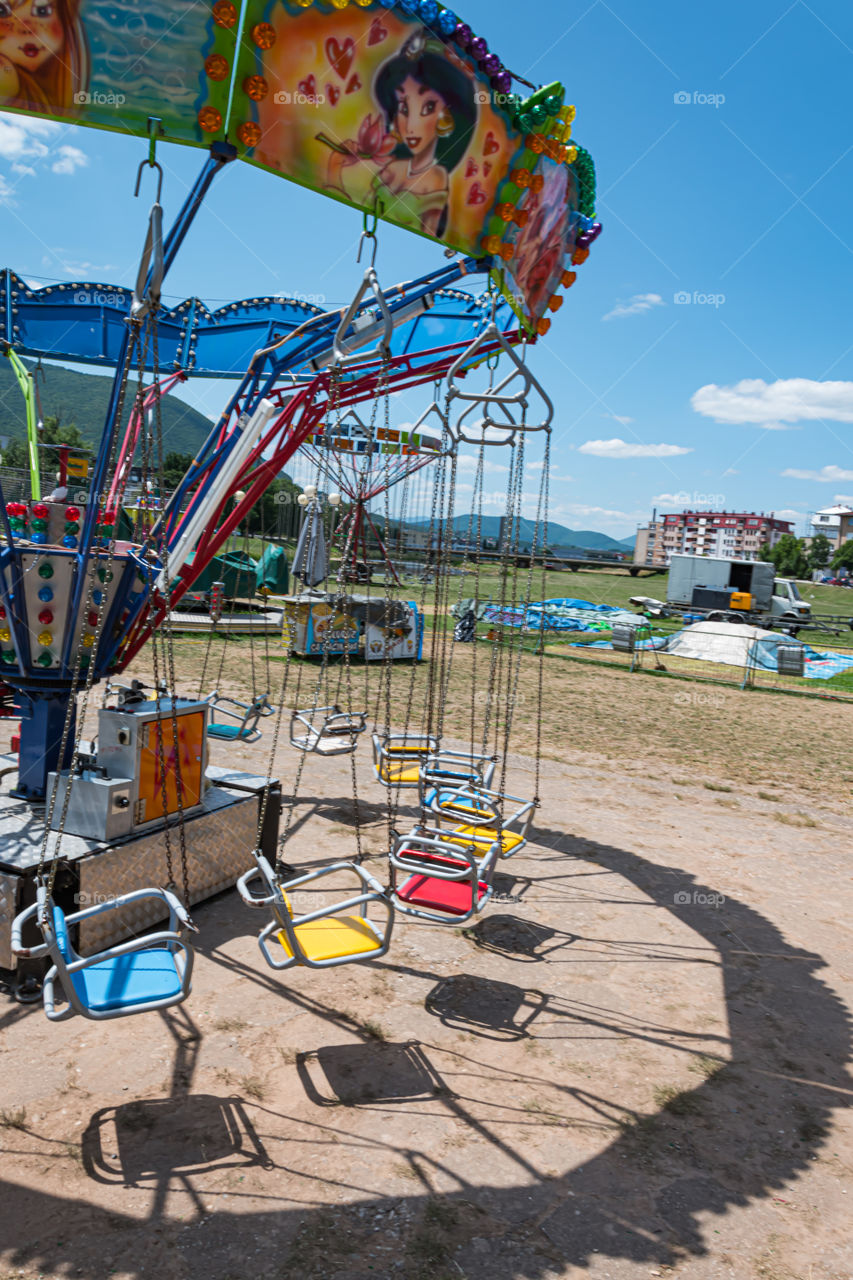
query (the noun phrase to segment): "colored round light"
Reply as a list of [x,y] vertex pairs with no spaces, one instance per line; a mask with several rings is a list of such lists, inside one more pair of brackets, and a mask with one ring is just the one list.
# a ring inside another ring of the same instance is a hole
[[556,94],[551,94],[546,97],[543,104],[547,113],[551,116],[558,116],[562,108],[563,104],[562,97]]
[[0,604],[0,620],[7,618],[7,613],[5,607]]
[[97,577],[103,583],[107,583],[112,581],[114,576],[113,571],[103,567],[99,567]]
[[204,132],[211,133],[217,132],[222,127],[222,115],[217,109],[209,105],[201,108],[197,115],[197,120],[200,127]]
[[66,521],[64,528],[64,532],[71,534],[75,534],[79,532],[79,523],[75,521]]
[[439,7],[437,0],[420,0],[417,12],[421,21],[428,25],[435,23],[438,17]]
[[262,132],[260,127],[256,122],[248,121],[241,124],[238,129],[237,134],[239,141],[246,147],[255,147],[261,138]]
[[77,539],[75,536],[68,534],[63,537],[62,544],[66,547],[72,549],[77,546]]
[[268,83],[264,77],[259,75],[252,75],[245,78],[242,85],[243,90],[250,99],[254,101],[261,101],[267,96],[269,89]]
[[98,622],[98,614],[97,610],[90,610],[87,614],[87,622],[89,626],[96,627]]
[[38,619],[41,624],[46,626],[52,623],[54,618],[53,610],[46,608],[39,612]]
[[15,665],[16,659],[14,652],[10,651],[4,651],[1,656],[3,662],[7,665]]
[[553,312],[557,312],[564,304],[564,298],[559,295],[553,295],[548,304],[550,310]]
[[20,517],[26,514],[26,507],[24,504],[17,502],[9,502],[6,506],[7,515],[11,517]]
[[533,133],[525,139],[527,147],[536,154],[542,154],[545,148],[545,144],[544,140],[540,135]]
[[575,282],[577,278],[577,273],[572,271],[563,271],[561,278],[561,283],[564,288],[570,288]]
[[35,531],[40,531],[38,532],[46,531],[48,527],[48,522],[46,519],[38,518],[34,518],[31,522],[31,528]]
[[11,639],[11,632],[8,627],[0,628],[0,642],[4,643],[8,643]]
[[47,518],[49,515],[49,509],[45,503],[34,503],[32,509],[32,513],[34,517],[43,518]]
[[548,113],[545,107],[541,104],[537,104],[530,108],[528,114],[534,129],[538,129],[544,126],[548,119]]
[[212,10],[212,14],[215,24],[224,28],[231,28],[236,24],[238,16],[237,7],[229,0],[216,0]]
[[35,544],[40,545],[47,544],[48,540],[48,534],[44,532],[33,532],[30,539]]
[[39,589],[38,594],[38,599],[45,603],[52,601],[54,596],[54,593],[52,588],[48,586],[44,586]]
[[552,323],[549,318],[543,317],[537,323],[537,331],[540,336],[544,336],[549,332]]
[[48,647],[52,644],[53,637],[51,631],[41,631],[37,638],[38,644],[43,647]]
[[90,648],[94,645],[95,641],[95,635],[91,633],[86,633],[83,638],[83,644],[85,648]]
[[205,58],[204,68],[208,78],[215,82],[219,82],[225,80],[229,73],[229,64],[226,58],[222,54],[214,53]]
[[276,33],[274,28],[270,23],[262,22],[255,25],[251,30],[251,38],[255,45],[260,48],[265,50],[269,49],[274,45],[276,38]]
[[470,53],[478,62],[485,58],[489,52],[487,41],[482,37],[474,37],[471,41],[469,48]]
[[490,76],[496,76],[502,69],[502,64],[500,58],[496,55],[490,52],[480,63],[481,70],[486,74]]
[[92,593],[92,599],[95,604],[99,606],[104,598],[102,590],[95,589]]
[[494,76],[491,83],[495,91],[505,96],[510,95],[512,86],[512,74],[504,69]]
[[332,6],[337,10],[342,10],[348,7],[349,0],[331,0]]
[[522,188],[526,188],[530,186],[531,180],[531,174],[529,170],[525,168],[519,168],[512,170],[510,176],[511,182]]
[[451,10],[445,9],[438,15],[437,27],[440,34],[445,37],[451,37],[457,29],[458,21],[457,15]]
[[50,653],[44,651],[36,660],[37,665],[44,667],[52,666],[53,659]]
[[454,36],[455,41],[460,47],[464,49],[469,47],[473,38],[473,33],[471,27],[466,23],[460,22],[457,27]]
[[76,506],[68,506],[65,511],[65,518],[69,521],[79,521],[81,514],[80,509]]

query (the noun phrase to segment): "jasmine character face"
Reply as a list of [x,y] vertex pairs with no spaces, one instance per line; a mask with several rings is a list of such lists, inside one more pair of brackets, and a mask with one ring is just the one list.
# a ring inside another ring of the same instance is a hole
[[14,65],[32,71],[37,71],[46,63],[61,52],[65,42],[63,26],[57,5],[50,0],[0,0],[0,56],[5,57]]
[[439,93],[409,76],[396,89],[396,107],[395,128],[416,162],[433,150],[438,139],[438,123],[446,107],[445,101]]

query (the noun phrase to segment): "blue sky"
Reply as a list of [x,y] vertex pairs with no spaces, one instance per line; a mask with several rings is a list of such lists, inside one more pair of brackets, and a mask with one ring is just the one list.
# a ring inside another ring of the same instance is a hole
[[[849,89],[853,73],[853,7],[845,0],[718,0],[712,7],[673,0],[533,0],[525,6],[468,0],[459,11],[513,70],[533,81],[563,80],[577,109],[575,133],[597,160],[602,236],[531,362],[557,404],[551,515],[574,528],[595,528],[623,538],[652,511],[699,504],[781,512],[803,531],[808,513],[837,500],[853,501],[853,335],[849,321],[853,282],[853,154]],[[132,282],[147,217],[147,201],[131,198],[137,165],[147,152],[142,141],[3,114],[0,118],[0,231],[4,261],[28,279]],[[355,256],[361,215],[242,164],[219,177],[165,286],[175,300],[194,293],[211,302],[279,291],[317,297],[331,307],[349,300],[360,275]],[[394,281],[420,274],[440,262],[440,249],[388,226],[382,229],[378,263],[382,278]],[[162,145],[165,214],[174,213],[201,163],[199,152]],[[222,407],[227,387],[207,382],[192,385],[185,398],[212,416]],[[415,418],[422,405],[413,397],[393,407],[398,418]],[[495,489],[503,460],[495,450]]]

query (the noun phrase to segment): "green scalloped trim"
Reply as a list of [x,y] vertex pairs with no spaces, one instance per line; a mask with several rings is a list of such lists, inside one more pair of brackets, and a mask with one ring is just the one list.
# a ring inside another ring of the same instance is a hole
[[594,162],[589,152],[583,147],[578,144],[574,143],[577,148],[577,156],[572,166],[578,181],[579,197],[579,210],[585,217],[595,217],[596,187],[596,172]]

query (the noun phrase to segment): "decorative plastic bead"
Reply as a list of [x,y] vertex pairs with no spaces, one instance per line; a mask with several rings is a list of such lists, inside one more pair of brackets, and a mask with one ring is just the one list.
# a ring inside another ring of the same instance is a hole
[[39,622],[43,625],[46,626],[53,622],[54,617],[53,610],[46,608],[39,612],[38,617]]
[[79,521],[81,514],[80,509],[75,506],[68,506],[65,511],[65,518],[69,521]]
[[49,515],[49,509],[45,503],[34,503],[32,509],[32,516],[42,519],[46,519]]
[[38,644],[43,647],[48,647],[51,645],[53,638],[52,633],[48,631],[42,631],[37,638]]
[[439,15],[437,23],[437,27],[440,34],[445,37],[452,37],[457,28],[458,22],[457,15],[450,10],[445,9]]
[[471,27],[464,22],[460,22],[457,27],[454,37],[455,41],[461,48],[466,49],[470,46],[473,38],[473,33]]
[[52,601],[54,597],[53,590],[49,585],[39,588],[38,595],[39,600],[45,603]]
[[44,651],[36,660],[37,665],[44,667],[52,666],[53,659],[50,653]]
[[0,628],[0,642],[5,643],[10,642],[11,638],[11,632],[8,627]]
[[63,536],[62,543],[65,547],[73,549],[77,546],[77,538],[71,534]]
[[51,579],[54,575],[54,570],[53,566],[48,560],[39,565],[38,574],[42,579]]

